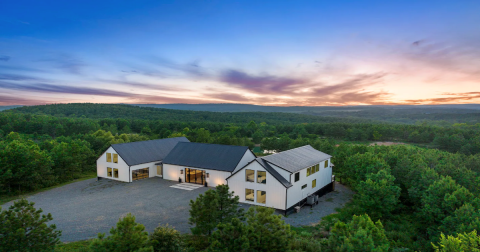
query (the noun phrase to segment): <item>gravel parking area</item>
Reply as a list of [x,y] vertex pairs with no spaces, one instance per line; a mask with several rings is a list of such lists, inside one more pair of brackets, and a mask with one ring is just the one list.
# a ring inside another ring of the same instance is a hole
[[[178,183],[174,181],[170,181],[155,177],[130,183],[126,183],[109,180],[101,180],[91,179],[73,183],[57,188],[30,196],[27,199],[36,203],[34,207],[43,209],[44,213],[51,213],[54,219],[52,223],[56,224],[58,230],[62,230],[61,241],[66,242],[95,238],[99,232],[108,233],[110,228],[116,225],[117,221],[128,213],[135,214],[137,222],[145,225],[147,231],[151,232],[160,224],[168,224],[173,226],[181,232],[189,232],[191,227],[188,223],[189,213],[189,201],[209,189],[204,187],[189,191],[169,187]],[[335,209],[349,201],[353,193],[347,188],[337,183],[335,192],[328,193],[319,199],[320,203],[311,209],[307,206],[303,207],[299,213],[295,213],[283,218],[287,223],[293,226],[310,225],[316,223],[323,217],[335,212]],[[1,207],[5,209],[14,202],[9,202]],[[244,203],[243,207],[248,208]]]
[[[169,187],[179,182],[165,180],[155,177],[128,183],[119,182],[105,179],[99,181],[92,179],[73,183],[33,195],[27,199],[36,203],[34,207],[43,209],[44,213],[51,213],[53,218],[52,223],[56,224],[58,230],[62,230],[61,240],[65,242],[95,238],[99,232],[108,233],[110,228],[116,225],[117,221],[128,213],[135,215],[137,222],[143,224],[148,232],[152,232],[158,225],[167,223],[182,232],[189,232],[190,227],[188,223],[190,199],[195,199],[200,194],[209,189],[204,187],[190,191],[183,190]],[[11,206],[12,201],[2,206],[4,208]]]

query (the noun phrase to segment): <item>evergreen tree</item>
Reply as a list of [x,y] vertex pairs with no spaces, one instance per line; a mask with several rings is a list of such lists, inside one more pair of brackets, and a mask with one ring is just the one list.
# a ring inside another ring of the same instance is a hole
[[467,252],[465,251],[474,252],[480,252],[480,236],[478,235],[476,230],[469,233],[459,234],[456,236],[445,236],[442,232],[440,241],[437,245],[433,244],[432,245],[436,252]]
[[182,248],[182,238],[180,233],[172,227],[167,225],[163,226],[164,225],[159,225],[149,237],[150,241],[148,242],[152,245],[154,252],[179,252]]
[[110,231],[110,235],[105,239],[105,233],[99,233],[97,238],[90,245],[90,249],[94,252],[153,252],[153,247],[148,244],[148,234],[145,230],[144,225],[135,222],[135,216],[129,213],[123,218],[122,218],[117,222],[116,227],[112,227]]
[[55,224],[47,225],[47,223],[53,219],[50,213],[46,215],[42,214],[42,209],[36,209],[33,202],[29,202],[24,199],[16,201],[11,205],[7,211],[0,208],[0,251],[38,252],[47,251],[52,251],[58,242],[61,235],[61,231],[57,231]]

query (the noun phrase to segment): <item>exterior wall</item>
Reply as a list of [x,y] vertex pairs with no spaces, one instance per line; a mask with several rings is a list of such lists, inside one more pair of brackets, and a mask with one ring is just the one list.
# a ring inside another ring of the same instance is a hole
[[[229,172],[219,171],[193,167],[189,167],[169,164],[163,164],[163,178],[169,180],[178,181],[179,176],[182,180],[182,182],[185,182],[185,168],[195,169],[207,171],[205,172],[209,174],[209,178],[206,178],[206,183],[207,181],[209,187],[215,187],[221,184],[227,184],[226,179],[232,174]],[[179,174],[181,170],[183,170],[183,174]]]
[[[304,199],[309,195],[315,192],[325,186],[331,183],[332,170],[330,160],[328,158],[329,167],[325,168],[324,165],[325,160],[320,162],[319,172],[314,173],[314,174],[307,177],[307,168],[300,170],[300,180],[295,183],[294,177],[295,172],[291,175],[291,179],[292,187],[288,188],[287,193],[287,209],[296,204],[300,201]],[[316,187],[312,189],[312,181],[316,178]],[[308,184],[306,188],[302,190],[301,187],[306,184]]]
[[288,181],[292,183],[291,178],[292,173],[269,162],[269,163],[271,166],[273,168]]
[[[128,182],[130,181],[129,171],[129,167],[121,157],[119,154],[118,159],[118,163],[108,162],[107,163],[106,153],[118,154],[117,153],[112,147],[109,147],[106,152],[101,155],[97,160],[97,176],[102,178],[106,178],[119,181]],[[119,178],[108,177],[107,174],[107,169],[108,167],[115,168],[117,168],[119,173]],[[113,160],[113,154],[112,156],[112,162]]]
[[156,161],[148,163],[142,164],[141,164],[133,166],[130,167],[130,172],[129,177],[130,181],[133,181],[132,176],[132,171],[140,169],[149,168],[149,177],[153,177],[157,175],[156,174],[157,171],[155,163],[157,163],[160,161]]
[[240,169],[246,165],[246,164],[250,162],[256,158],[254,154],[249,150],[247,150],[242,158],[233,172],[235,172],[239,169]]
[[[239,201],[243,203],[262,206],[271,207],[277,209],[285,210],[286,188],[268,172],[266,174],[266,184],[261,184],[256,182],[256,176],[257,171],[267,171],[257,162],[252,162],[247,166],[243,169],[238,172],[228,179],[228,183],[229,187],[234,193],[234,194],[239,196]],[[261,204],[256,202],[257,196],[257,190],[266,191],[266,204]],[[247,182],[245,176],[245,169],[255,170],[255,182]],[[255,201],[253,202],[245,200],[245,189],[253,189],[255,192]]]

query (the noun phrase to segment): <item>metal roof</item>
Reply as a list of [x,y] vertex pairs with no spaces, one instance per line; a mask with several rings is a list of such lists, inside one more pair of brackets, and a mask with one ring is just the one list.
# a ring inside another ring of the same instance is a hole
[[182,137],[172,138],[160,139],[145,141],[133,142],[117,144],[112,144],[111,146],[129,166],[163,160],[177,144],[181,142],[189,142],[188,138]]
[[215,144],[195,143],[190,142],[186,143],[181,143],[177,144],[168,155],[164,158],[163,163],[168,164],[199,168],[210,169],[231,172],[234,170],[248,149],[246,146],[236,146]]
[[261,158],[257,158],[257,161],[273,176],[283,185],[288,188],[292,186],[292,184],[281,175],[272,167],[266,162]]
[[309,145],[304,145],[306,146],[299,147],[271,155],[262,157],[262,159],[286,170],[293,173],[308,167],[319,163],[330,158],[331,156],[315,149]]

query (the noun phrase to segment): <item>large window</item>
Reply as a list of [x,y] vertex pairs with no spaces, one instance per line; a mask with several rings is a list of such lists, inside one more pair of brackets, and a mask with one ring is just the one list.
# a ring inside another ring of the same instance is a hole
[[113,154],[113,163],[118,163],[118,154]]
[[149,176],[149,168],[142,168],[144,169],[133,170],[132,173],[132,181],[142,179],[148,178]]
[[310,176],[311,172],[311,168],[307,168],[307,177]]
[[257,190],[257,203],[264,204],[266,204],[266,192],[264,191]]
[[316,180],[315,178],[312,182],[312,188],[315,188],[316,186]]
[[294,179],[295,182],[299,181],[300,177],[300,172],[296,172],[298,173],[295,173],[295,181]]
[[302,189],[305,189],[307,186],[307,184],[304,184],[302,187]]
[[112,177],[112,168],[108,167],[107,168],[107,175],[108,177]]
[[255,180],[254,181],[255,175],[255,171],[253,170],[246,169],[246,181],[249,182],[254,182]]
[[266,184],[266,171],[257,171],[257,183],[259,183]]
[[253,202],[254,200],[254,190],[252,189],[245,189],[245,199],[246,201],[250,201]]
[[114,178],[118,178],[119,177],[118,170],[119,169],[114,168],[113,171],[113,176]]
[[111,153],[106,153],[107,161],[108,162],[112,162],[112,157]]
[[328,166],[328,160],[326,160],[325,163],[325,167],[323,168],[327,168]]

